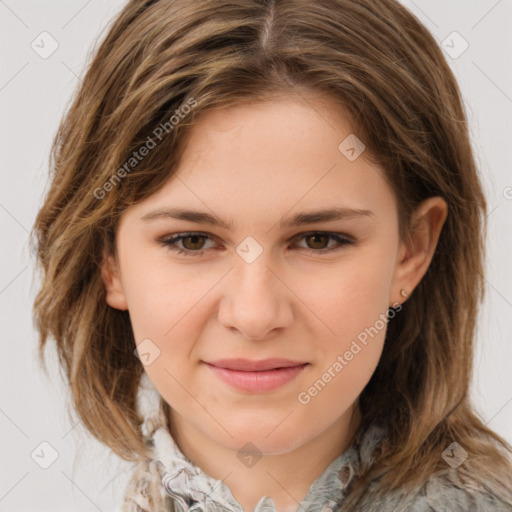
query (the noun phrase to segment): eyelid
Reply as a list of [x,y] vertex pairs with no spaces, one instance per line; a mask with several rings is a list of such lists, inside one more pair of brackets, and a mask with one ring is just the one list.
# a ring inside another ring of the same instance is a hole
[[[305,237],[317,234],[326,236],[334,239],[338,239],[346,243],[355,243],[355,239],[348,234],[328,231],[318,230],[312,230],[310,231],[302,232],[294,236],[291,241],[298,239],[306,238]],[[319,252],[318,250],[313,252]]]
[[[355,238],[347,234],[320,230],[311,230],[295,234],[289,241],[301,240],[309,236],[317,234],[325,236],[337,242],[337,245],[317,250],[309,248],[300,248],[314,254],[323,254],[337,251],[348,245],[355,245]],[[180,248],[175,245],[183,239],[192,236],[202,237],[215,242],[216,237],[208,233],[196,231],[190,231],[188,232],[180,232],[160,238],[158,241],[168,249],[178,254],[184,254],[194,256],[200,256],[210,249],[189,250]]]

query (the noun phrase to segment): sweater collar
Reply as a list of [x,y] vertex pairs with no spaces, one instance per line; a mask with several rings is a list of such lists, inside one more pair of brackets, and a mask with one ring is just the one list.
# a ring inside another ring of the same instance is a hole
[[[153,457],[150,462],[157,468],[158,476],[161,480],[161,494],[170,498],[176,510],[183,512],[200,512],[205,511],[228,512],[243,512],[243,508],[234,498],[227,484],[208,475],[190,461],[181,451],[172,437],[167,426],[162,399],[147,375],[143,372],[137,398],[137,408],[143,419],[141,429],[145,443],[151,448]],[[375,425],[363,431],[360,429],[351,445],[327,467],[325,471],[312,483],[306,496],[297,508],[303,512],[318,511],[320,503],[322,512],[332,512],[342,502],[361,466],[369,464],[384,435],[384,429]],[[253,512],[276,512],[275,504],[271,498],[263,496],[255,508]]]

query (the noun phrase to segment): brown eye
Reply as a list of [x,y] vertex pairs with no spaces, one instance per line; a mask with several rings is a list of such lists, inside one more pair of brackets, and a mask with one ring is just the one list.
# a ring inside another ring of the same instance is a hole
[[[164,238],[160,240],[161,244],[168,249],[180,255],[201,257],[206,253],[208,249],[215,249],[215,243],[211,236],[201,233],[188,232]],[[314,232],[303,234],[297,237],[301,242],[305,241],[307,246],[295,245],[295,247],[308,250],[313,253],[320,254],[331,252],[341,249],[344,245],[352,245],[356,243],[350,237],[340,234],[325,232]],[[213,246],[204,246],[207,241],[212,242]],[[329,245],[330,240],[333,244]]]
[[[307,246],[295,245],[297,247],[311,251],[313,253],[321,254],[336,251],[346,245],[351,245],[355,243],[352,239],[347,236],[339,234],[327,232],[314,232],[302,234],[297,238],[302,242],[303,240]],[[328,242],[334,242],[330,244],[330,246]]]
[[330,237],[328,235],[315,233],[315,234],[307,235],[305,238],[312,249],[324,249],[328,247]]
[[213,243],[213,239],[205,234],[199,233],[183,233],[178,235],[165,238],[160,240],[161,244],[165,247],[181,255],[200,256],[209,248],[205,246],[205,242],[209,241]]
[[204,245],[205,237],[201,235],[189,235],[181,239],[182,244],[185,249],[194,251],[195,250],[201,250]]

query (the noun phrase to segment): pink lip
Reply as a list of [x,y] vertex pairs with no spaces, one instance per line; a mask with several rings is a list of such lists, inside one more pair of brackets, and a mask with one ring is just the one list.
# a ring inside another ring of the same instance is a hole
[[224,382],[244,391],[255,392],[260,392],[273,390],[281,386],[295,378],[304,368],[308,363],[287,360],[285,359],[274,358],[260,361],[253,361],[245,359],[226,359],[214,361],[206,363],[208,367],[212,371]]
[[259,371],[290,367],[301,366],[305,364],[304,362],[291,360],[280,358],[271,358],[258,361],[254,360],[238,358],[239,359],[224,359],[206,362],[209,364],[218,367],[232,370],[251,371]]

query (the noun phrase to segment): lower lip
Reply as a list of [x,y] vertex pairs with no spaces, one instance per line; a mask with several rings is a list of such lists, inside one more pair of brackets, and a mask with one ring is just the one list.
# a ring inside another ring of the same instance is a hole
[[263,371],[246,371],[232,370],[207,364],[211,371],[217,375],[221,380],[230,385],[241,390],[249,392],[261,392],[274,390],[294,379],[305,367],[306,365],[275,369]]

